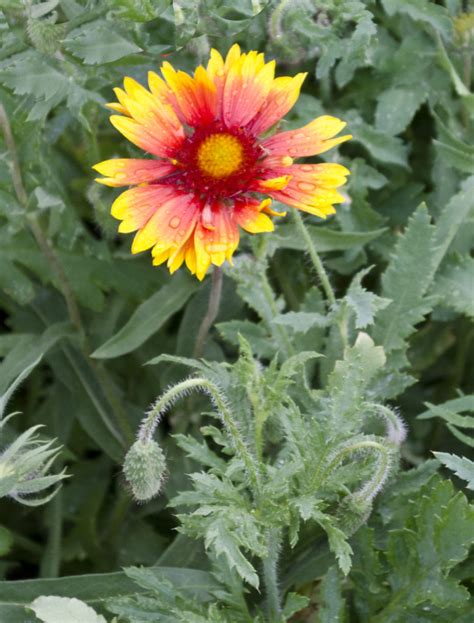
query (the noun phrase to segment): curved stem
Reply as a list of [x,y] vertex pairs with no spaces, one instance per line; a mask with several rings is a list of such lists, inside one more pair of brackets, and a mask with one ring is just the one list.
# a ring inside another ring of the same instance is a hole
[[151,440],[163,414],[180,398],[195,390],[202,390],[210,396],[234,445],[236,452],[243,462],[251,483],[255,497],[258,498],[260,490],[258,468],[254,459],[246,445],[232,414],[217,386],[207,379],[202,377],[188,379],[172,387],[161,396],[154,404],[142,422],[137,438],[142,441]]
[[391,453],[389,449],[381,443],[370,440],[366,440],[343,446],[339,451],[334,453],[327,466],[324,472],[327,473],[331,471],[350,454],[362,450],[373,450],[377,452],[377,459],[375,472],[371,478],[357,491],[351,496],[364,502],[369,502],[375,497],[382,487],[389,474],[391,465]]
[[213,271],[212,278],[211,288],[208,306],[206,313],[202,320],[197,336],[193,355],[195,359],[202,356],[206,339],[211,328],[217,316],[219,310],[222,290],[223,275],[222,268],[216,266]]
[[300,233],[304,240],[313,265],[320,280],[327,299],[330,305],[334,305],[336,301],[336,297],[323,264],[317,252],[312,239],[305,225],[302,216],[296,208],[292,212],[295,223]]
[[385,421],[387,429],[386,431],[388,440],[396,445],[400,445],[405,440],[406,434],[406,427],[403,421],[395,412],[381,404],[373,403],[367,403],[365,406],[375,415],[379,417]]

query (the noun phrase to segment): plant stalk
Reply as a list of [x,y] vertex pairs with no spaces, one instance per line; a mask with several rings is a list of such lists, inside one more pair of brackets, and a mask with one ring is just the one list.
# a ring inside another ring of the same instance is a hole
[[223,423],[233,442],[236,452],[240,457],[248,474],[255,498],[258,499],[260,488],[258,467],[255,460],[247,446],[235,420],[220,391],[216,385],[207,379],[202,377],[187,379],[169,389],[156,401],[141,423],[137,439],[142,441],[151,440],[163,414],[180,398],[195,390],[202,390],[210,396],[221,418]]
[[193,356],[196,358],[200,358],[203,353],[205,343],[210,330],[218,314],[220,305],[222,291],[223,275],[222,268],[215,265],[212,277],[211,288],[208,306],[205,316],[203,318],[197,334]]
[[296,209],[292,211],[294,221],[300,234],[304,240],[314,268],[320,280],[327,299],[330,305],[333,306],[337,300],[333,289],[330,283],[327,273],[317,252],[312,239],[305,225],[302,217],[298,210]]
[[269,530],[267,543],[268,549],[268,556],[263,559],[263,575],[266,597],[266,604],[267,616],[269,623],[276,623],[280,622],[282,613],[280,592],[278,582],[278,560],[280,548],[281,535],[278,529],[274,528]]

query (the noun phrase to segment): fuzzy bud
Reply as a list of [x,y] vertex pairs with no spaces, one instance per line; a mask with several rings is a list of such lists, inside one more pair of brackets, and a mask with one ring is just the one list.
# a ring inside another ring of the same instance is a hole
[[134,497],[140,501],[148,501],[159,493],[162,487],[164,481],[166,470],[166,462],[164,454],[159,444],[152,440],[146,439],[142,440],[138,439],[131,447],[126,455],[123,467],[124,475],[132,490]]

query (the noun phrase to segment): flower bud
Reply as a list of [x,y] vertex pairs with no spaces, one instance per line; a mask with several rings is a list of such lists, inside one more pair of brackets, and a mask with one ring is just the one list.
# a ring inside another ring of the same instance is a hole
[[159,493],[163,484],[166,471],[166,462],[164,454],[159,444],[152,440],[145,439],[143,441],[139,439],[130,448],[125,458],[123,469],[125,477],[131,488],[135,498],[140,501],[148,501]]

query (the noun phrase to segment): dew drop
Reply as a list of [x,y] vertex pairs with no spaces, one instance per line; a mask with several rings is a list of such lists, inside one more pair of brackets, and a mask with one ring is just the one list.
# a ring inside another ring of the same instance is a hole
[[169,226],[174,229],[176,229],[179,225],[181,221],[181,220],[178,216],[174,216],[169,222]]
[[119,172],[115,174],[115,177],[117,180],[124,179],[127,177],[126,173],[120,172]]
[[305,134],[301,132],[298,133],[294,135],[294,139],[300,141],[298,140],[303,140],[307,138]]
[[313,165],[308,164],[304,164],[300,166],[300,168],[301,170],[307,172],[312,172],[313,170]]
[[275,102],[277,105],[281,105],[285,104],[287,99],[287,95],[284,93],[279,93],[275,98]]
[[300,190],[305,191],[313,191],[316,189],[316,185],[312,183],[306,182],[297,182],[297,185]]

